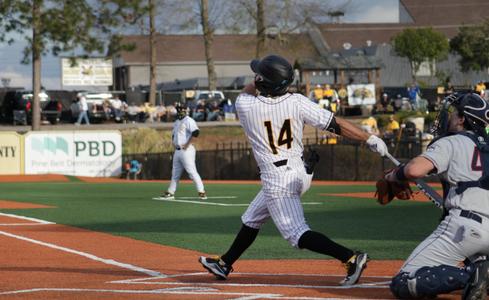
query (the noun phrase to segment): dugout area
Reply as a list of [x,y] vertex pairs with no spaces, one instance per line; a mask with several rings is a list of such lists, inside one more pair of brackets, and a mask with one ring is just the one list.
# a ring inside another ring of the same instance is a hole
[[[303,198],[305,213],[311,227],[350,247],[367,251],[372,258],[358,286],[346,288],[338,285],[345,273],[340,263],[309,252],[292,249],[280,236],[272,224],[267,224],[247,253],[234,266],[235,271],[226,282],[217,280],[203,270],[197,260],[200,255],[217,254],[227,249],[240,225],[239,217],[260,187],[258,182],[205,182],[209,198],[206,204],[199,203],[192,183],[186,181],[180,186],[174,202],[154,200],[167,186],[169,182],[131,182],[115,180],[88,181],[83,178],[59,176],[46,180],[46,176],[37,179],[19,177],[17,182],[0,178],[0,266],[0,298],[5,299],[274,299],[330,299],[335,298],[388,299],[392,297],[388,289],[389,278],[395,274],[409,253],[436,225],[439,211],[424,199],[408,202],[396,201],[390,206],[380,208],[370,196],[375,187],[369,182],[343,183],[317,182]],[[458,298],[457,293],[442,298]]]

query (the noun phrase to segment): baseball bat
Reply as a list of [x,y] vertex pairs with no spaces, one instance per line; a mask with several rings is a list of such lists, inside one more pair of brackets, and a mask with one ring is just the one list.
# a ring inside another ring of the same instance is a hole
[[[443,199],[434,189],[421,179],[417,178],[418,179],[412,179],[415,183],[419,190],[425,194],[431,202],[432,201],[438,208],[443,209]],[[400,162],[389,153],[386,153],[386,157],[393,162],[396,166],[400,166]]]

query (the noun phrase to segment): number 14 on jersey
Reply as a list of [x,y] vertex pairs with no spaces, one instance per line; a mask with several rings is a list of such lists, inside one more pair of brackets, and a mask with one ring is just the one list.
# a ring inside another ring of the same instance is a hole
[[278,154],[277,147],[279,147],[286,144],[287,145],[287,149],[291,149],[293,139],[291,129],[290,119],[286,119],[283,124],[278,137],[277,144],[277,146],[275,143],[271,121],[266,121],[265,120],[264,125],[266,128],[268,136],[269,144],[273,154]]

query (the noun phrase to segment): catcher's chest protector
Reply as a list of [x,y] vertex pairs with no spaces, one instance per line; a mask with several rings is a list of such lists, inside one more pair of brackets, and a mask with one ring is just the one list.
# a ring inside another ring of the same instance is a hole
[[482,177],[476,181],[471,181],[459,182],[456,190],[457,194],[461,194],[467,189],[473,187],[478,187],[489,191],[489,146],[485,140],[481,137],[477,135],[467,132],[461,132],[457,134],[463,135],[471,139],[476,145],[476,151],[474,153],[471,166],[473,170],[482,170]]

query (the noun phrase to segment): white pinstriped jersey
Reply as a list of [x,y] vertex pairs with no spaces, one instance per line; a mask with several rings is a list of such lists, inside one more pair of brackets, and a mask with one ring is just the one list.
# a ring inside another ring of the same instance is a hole
[[175,121],[172,133],[173,137],[173,144],[176,146],[180,147],[187,143],[191,136],[193,131],[197,130],[199,129],[195,121],[191,117],[187,116],[184,117],[184,118],[180,120],[178,119]]
[[260,167],[273,162],[290,158],[298,158],[302,157],[303,147],[302,141],[304,124],[308,124],[320,129],[324,129],[328,127],[333,116],[331,112],[321,108],[316,104],[300,94],[292,94],[288,93],[282,96],[275,98],[269,98],[261,96],[255,96],[243,93],[238,96],[236,103],[236,109],[241,124],[244,129],[252,147],[255,159]]
[[458,134],[456,135],[448,136],[440,139],[433,143],[422,156],[430,160],[436,168],[438,173],[444,176],[451,186],[445,205],[448,208],[458,208],[466,210],[470,210],[489,216],[489,191],[477,187],[469,188],[459,195],[454,191],[457,186],[457,182],[478,180],[482,175],[482,169],[481,158],[473,141],[469,137]]

